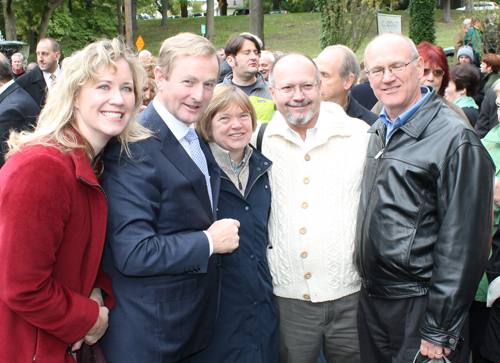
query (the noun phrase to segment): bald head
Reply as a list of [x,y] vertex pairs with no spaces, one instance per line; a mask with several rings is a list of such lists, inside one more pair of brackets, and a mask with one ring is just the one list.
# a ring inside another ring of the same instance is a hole
[[392,44],[399,44],[403,47],[399,50],[402,52],[410,51],[410,58],[418,58],[418,52],[415,45],[411,39],[403,35],[391,33],[387,33],[376,36],[368,45],[365,50],[364,55],[364,59],[365,69],[370,69],[368,53],[370,49],[374,47],[380,52],[380,48],[385,50],[385,44],[389,43]]

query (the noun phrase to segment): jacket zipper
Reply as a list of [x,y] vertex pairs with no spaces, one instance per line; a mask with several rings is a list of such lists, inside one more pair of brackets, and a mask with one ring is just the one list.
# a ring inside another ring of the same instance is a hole
[[37,361],[36,360],[37,342],[38,344],[38,328],[36,328],[36,336],[34,349],[34,353],[33,362]]
[[[244,197],[246,201],[247,196],[249,195],[251,190],[258,179],[268,171],[268,168],[266,168],[262,173],[257,176],[253,182],[248,190],[248,192]],[[230,178],[223,176],[221,176],[221,179],[224,179],[232,182]],[[238,177],[238,182],[239,180],[239,175]],[[240,190],[242,189],[241,187]]]

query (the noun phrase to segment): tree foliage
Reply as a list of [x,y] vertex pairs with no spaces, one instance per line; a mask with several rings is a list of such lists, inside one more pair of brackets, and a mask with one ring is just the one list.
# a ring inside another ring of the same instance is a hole
[[320,44],[322,48],[336,44],[343,44],[355,51],[359,48],[363,40],[369,32],[371,26],[376,18],[376,9],[378,4],[377,0],[317,0],[316,2],[319,6],[321,14],[322,33],[320,39]]
[[423,41],[427,41],[432,44],[434,44],[436,39],[435,34],[435,27],[434,14],[435,0],[411,0],[409,5],[410,17],[410,23],[409,36],[414,42],[417,45]]

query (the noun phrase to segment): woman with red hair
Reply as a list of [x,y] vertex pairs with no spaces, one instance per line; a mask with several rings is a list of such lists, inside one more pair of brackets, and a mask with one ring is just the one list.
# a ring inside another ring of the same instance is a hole
[[417,50],[419,54],[424,60],[424,72],[421,78],[421,85],[434,87],[437,93],[442,97],[444,96],[444,92],[449,82],[449,69],[446,57],[442,48],[436,45],[433,45],[428,42],[424,41],[417,46]]

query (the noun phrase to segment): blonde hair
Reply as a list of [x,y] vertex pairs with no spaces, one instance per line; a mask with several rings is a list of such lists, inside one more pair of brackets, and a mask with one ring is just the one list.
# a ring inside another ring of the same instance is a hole
[[[110,40],[102,40],[91,44],[76,54],[66,59],[61,76],[48,93],[47,101],[39,116],[37,125],[34,131],[12,132],[8,141],[9,151],[6,155],[6,160],[25,146],[38,144],[55,147],[63,151],[69,151],[73,149],[84,148],[91,163],[95,157],[93,148],[78,129],[74,114],[74,102],[83,86],[88,83],[93,84],[98,81],[103,68],[107,70],[110,66],[117,70],[116,61],[124,59],[130,67],[133,77],[135,101],[134,109],[131,119],[121,134],[116,137],[129,157],[132,157],[127,143],[145,139],[151,136],[151,131],[143,127],[136,121],[142,104],[142,89],[147,78],[146,73],[135,56],[125,46],[121,40],[116,39]],[[83,139],[83,145],[78,143],[78,135]],[[75,128],[77,135],[70,129]]]
[[155,79],[154,70],[156,66],[157,60],[157,58],[153,56],[148,56],[150,57],[146,57],[139,59],[140,63],[146,71],[148,77],[154,80]]
[[[220,66],[220,62],[215,47],[206,38],[190,33],[180,33],[175,36],[167,39],[163,43],[160,50],[157,64],[161,69],[165,79],[169,80],[172,69],[173,69],[176,57],[181,56],[187,56],[198,57],[202,56],[207,57],[215,57]],[[220,75],[220,70],[219,68],[217,79]]]
[[230,85],[217,86],[214,92],[211,102],[201,117],[199,121],[196,122],[195,126],[198,133],[205,142],[213,141],[213,137],[211,131],[211,124],[212,120],[217,114],[225,111],[234,103],[240,107],[245,112],[250,114],[252,122],[252,131],[255,131],[257,124],[257,117],[256,112],[247,95],[240,88]]

